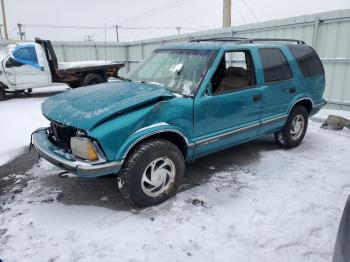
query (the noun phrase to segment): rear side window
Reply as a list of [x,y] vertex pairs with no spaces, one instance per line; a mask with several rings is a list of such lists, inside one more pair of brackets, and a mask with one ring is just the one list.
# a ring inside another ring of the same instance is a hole
[[306,77],[310,77],[324,75],[324,69],[322,64],[318,56],[314,50],[310,47],[309,46],[295,45],[287,46],[296,60],[305,78]]
[[262,63],[264,72],[265,83],[275,82],[280,81],[287,80],[292,78],[292,73],[289,65],[284,55],[279,48],[262,48],[258,50],[260,51],[259,52]]

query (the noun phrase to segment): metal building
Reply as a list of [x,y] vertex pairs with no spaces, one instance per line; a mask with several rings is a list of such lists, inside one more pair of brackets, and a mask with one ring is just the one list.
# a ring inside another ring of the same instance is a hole
[[[340,10],[309,15],[295,17],[226,28],[153,39],[123,43],[83,42],[53,42],[54,48],[60,61],[99,60],[113,60],[125,62],[125,69],[120,73],[125,74],[154,49],[168,43],[187,41],[193,38],[213,37],[222,36],[233,36],[261,38],[293,38],[303,40],[314,47],[322,59],[326,73],[326,88],[325,97],[331,107],[350,109],[350,10]],[[0,46],[5,46],[8,42],[1,41]]]

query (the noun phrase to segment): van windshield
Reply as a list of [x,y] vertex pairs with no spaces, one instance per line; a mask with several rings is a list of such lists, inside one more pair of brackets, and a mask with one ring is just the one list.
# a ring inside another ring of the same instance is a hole
[[149,83],[158,85],[175,93],[187,96],[193,96],[195,90],[205,74],[215,51],[199,50],[191,50],[162,49],[153,51],[147,59],[142,62],[125,77],[132,81]]

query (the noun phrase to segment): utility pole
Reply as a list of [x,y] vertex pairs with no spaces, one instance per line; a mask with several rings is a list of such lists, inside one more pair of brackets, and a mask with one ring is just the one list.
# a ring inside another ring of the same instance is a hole
[[3,21],[4,29],[5,39],[8,40],[8,35],[7,26],[5,13],[4,0],[1,0],[2,12]]
[[93,38],[95,37],[92,35],[86,35],[85,37],[85,41],[89,42],[93,42],[95,40]]
[[181,27],[176,27],[176,29],[178,33],[179,36],[181,33],[180,29],[181,31]]
[[119,29],[118,31],[119,26],[117,25],[115,25],[116,33],[116,41],[119,42]]
[[25,33],[26,32],[22,31],[23,25],[19,23],[17,24],[20,38],[20,40],[25,40]]
[[231,25],[231,4],[232,0],[223,0],[223,27],[230,27]]

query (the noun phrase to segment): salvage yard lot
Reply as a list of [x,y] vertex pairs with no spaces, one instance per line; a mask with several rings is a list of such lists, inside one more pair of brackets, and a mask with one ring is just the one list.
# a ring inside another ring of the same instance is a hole
[[[0,258],[6,261],[144,261],[150,260],[167,261],[233,261],[294,261],[330,261],[340,219],[350,186],[350,167],[347,162],[350,157],[350,130],[332,131],[320,129],[320,120],[325,119],[329,113],[342,115],[350,118],[350,112],[323,110],[309,123],[309,128],[303,143],[295,149],[285,150],[275,146],[271,137],[238,146],[196,161],[194,166],[188,168],[184,185],[176,196],[161,205],[140,210],[130,210],[118,191],[114,177],[88,179],[62,174],[60,170],[43,160],[25,172],[7,173],[0,167],[0,180],[15,182],[0,190]],[[40,103],[45,99],[46,93],[35,93],[34,97],[13,99],[0,103],[0,114],[2,120],[0,158],[0,166],[24,151],[24,146],[28,145],[30,133],[37,127],[49,123],[41,116]]]

